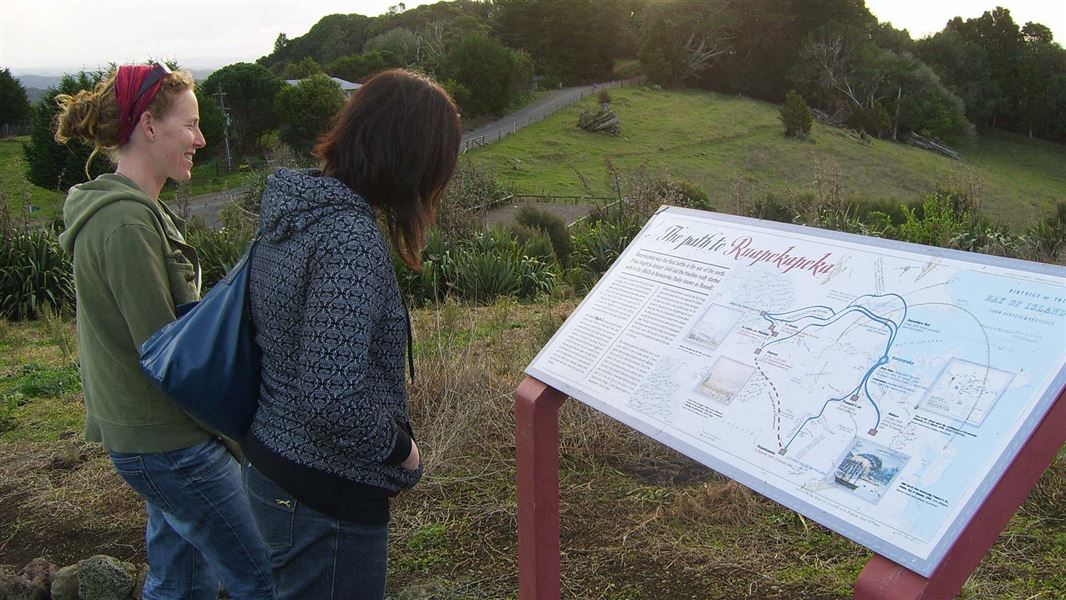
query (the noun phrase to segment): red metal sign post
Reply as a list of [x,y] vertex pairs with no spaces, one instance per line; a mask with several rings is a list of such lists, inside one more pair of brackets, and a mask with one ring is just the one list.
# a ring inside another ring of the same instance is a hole
[[879,555],[874,555],[868,562],[855,583],[855,600],[936,600],[954,598],[961,590],[965,582],[1023,502],[1066,441],[1066,391],[1062,391],[1047,413],[932,574],[927,579]]
[[519,596],[521,600],[559,600],[561,592],[560,567],[559,468],[558,410],[568,396],[531,377],[526,377],[517,390],[515,407],[516,435],[517,503],[519,571]]
[[[853,597],[857,600],[940,600],[954,598],[1066,441],[1066,391],[1062,391],[1053,405],[932,574],[926,578],[878,555],[871,557],[856,581]],[[531,377],[527,377],[516,391],[516,465],[517,471],[519,600],[559,600],[561,592],[560,565],[558,412],[567,395]]]

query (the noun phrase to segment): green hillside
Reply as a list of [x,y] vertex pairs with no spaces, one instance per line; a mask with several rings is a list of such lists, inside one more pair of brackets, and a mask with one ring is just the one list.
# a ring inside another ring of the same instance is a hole
[[1055,203],[1066,199],[1066,147],[1006,133],[986,134],[956,147],[965,159],[957,161],[913,147],[881,140],[864,143],[844,131],[815,123],[810,143],[784,138],[777,105],[701,91],[654,91],[647,88],[612,90],[612,109],[620,116],[622,134],[616,137],[586,133],[575,126],[581,109],[595,109],[595,101],[590,98],[501,141],[468,153],[468,159],[484,163],[519,193],[585,195],[579,171],[596,194],[609,194],[605,159],[624,171],[646,162],[654,170],[664,170],[703,189],[718,209],[733,210],[739,197],[744,204],[763,198],[766,194],[817,193],[838,181],[847,200],[909,202],[920,199],[939,185],[976,186],[982,210],[995,219],[1016,226],[1029,225],[1050,215]]

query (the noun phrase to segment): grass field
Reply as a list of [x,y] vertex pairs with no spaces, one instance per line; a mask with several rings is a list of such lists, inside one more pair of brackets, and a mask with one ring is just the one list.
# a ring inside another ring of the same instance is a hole
[[21,214],[28,209],[31,220],[45,222],[61,216],[63,199],[66,193],[46,189],[29,183],[25,176],[26,165],[22,147],[29,140],[28,136],[0,139],[0,198],[7,201],[13,214]]
[[[734,483],[577,402],[568,401],[560,413],[560,488],[563,599],[845,600],[870,553],[863,548]],[[421,484],[396,499],[390,529],[390,598],[394,600],[516,599],[517,583],[513,394],[524,367],[576,303],[563,298],[527,305],[507,300],[482,308],[448,303],[437,309],[413,310],[417,378],[411,392],[411,409],[427,469]],[[68,320],[50,319],[37,323],[0,323],[0,464],[0,564],[22,565],[40,555],[62,566],[100,552],[136,562],[144,561],[142,504],[114,472],[102,448],[81,441],[82,400],[74,369],[73,326]],[[1066,598],[1066,456],[1061,453],[965,586],[961,599]]]
[[[66,195],[65,190],[61,192],[43,188],[30,183],[25,177],[25,163],[22,146],[30,140],[28,136],[0,139],[0,192],[7,201],[14,214],[21,214],[30,207],[28,217],[35,222],[47,222],[62,216],[62,204]],[[224,175],[218,175],[214,163],[204,163],[193,166],[193,178],[182,192],[188,197],[229,190],[246,184],[250,176],[250,171],[239,171]],[[159,195],[164,201],[171,201],[177,196],[176,186],[172,182]],[[94,160],[108,160],[102,156]]]
[[484,163],[517,192],[583,196],[585,179],[596,196],[610,193],[605,160],[624,170],[643,164],[699,186],[719,209],[734,210],[737,205],[762,199],[766,194],[819,193],[819,188],[839,184],[847,200],[906,202],[923,198],[939,184],[977,188],[982,210],[992,218],[1016,227],[1027,226],[1050,215],[1055,203],[1066,199],[1066,147],[995,131],[957,148],[965,159],[956,161],[913,147],[881,140],[864,143],[840,130],[814,123],[811,143],[784,138],[777,105],[701,91],[667,92],[641,88],[611,90],[613,109],[621,119],[621,136],[589,134],[575,127],[581,109],[594,109],[596,100],[588,99],[497,143],[466,154],[468,160]]

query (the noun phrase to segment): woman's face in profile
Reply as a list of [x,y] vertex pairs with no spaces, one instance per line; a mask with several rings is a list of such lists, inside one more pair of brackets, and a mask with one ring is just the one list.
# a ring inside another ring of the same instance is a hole
[[156,121],[155,130],[156,137],[151,149],[155,162],[165,176],[179,182],[188,182],[191,178],[191,171],[196,150],[205,146],[205,140],[199,126],[198,102],[192,90],[187,89],[175,97],[170,110],[164,118]]

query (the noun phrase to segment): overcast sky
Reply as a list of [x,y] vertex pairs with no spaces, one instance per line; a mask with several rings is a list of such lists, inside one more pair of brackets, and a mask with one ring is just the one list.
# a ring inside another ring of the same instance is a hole
[[[178,2],[163,0],[3,0],[0,9],[0,68],[10,68],[16,74],[93,69],[110,63],[142,62],[150,58],[173,59],[185,68],[213,68],[240,61],[251,61],[271,52],[277,35],[283,31],[290,39],[302,35],[323,16],[337,13],[382,14],[399,0],[310,1],[262,0],[185,0]],[[1049,26],[1060,44],[1066,43],[1066,0],[866,0],[868,8],[882,21],[890,21],[898,28],[907,28],[915,39],[940,30],[953,15],[971,19],[1001,4],[1010,9],[1015,22],[1037,21]],[[404,3],[408,9],[431,2],[427,0],[410,0]]]

